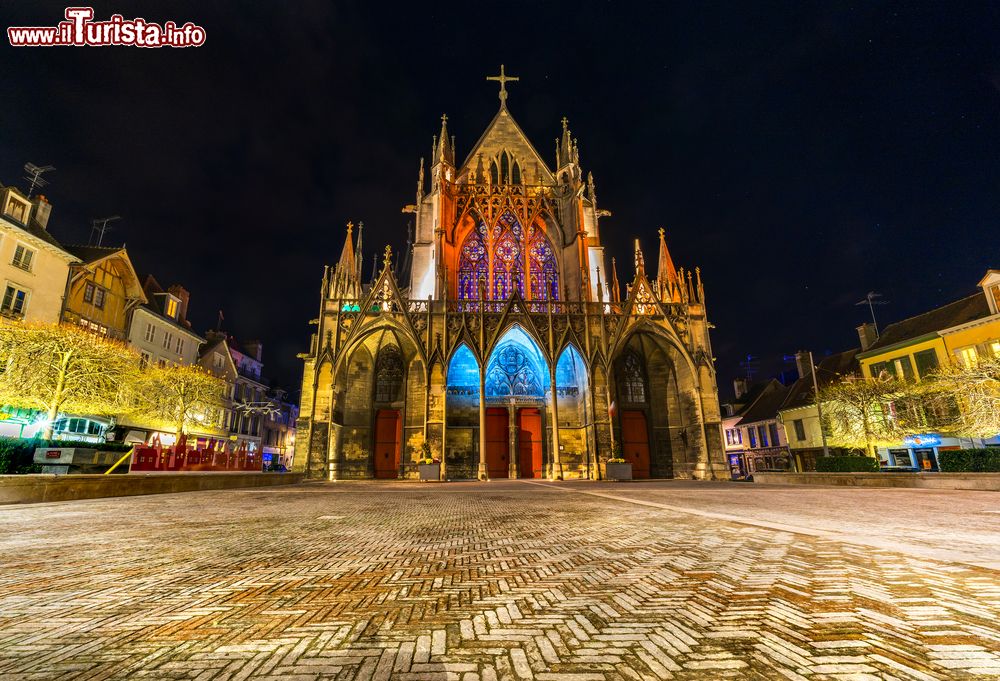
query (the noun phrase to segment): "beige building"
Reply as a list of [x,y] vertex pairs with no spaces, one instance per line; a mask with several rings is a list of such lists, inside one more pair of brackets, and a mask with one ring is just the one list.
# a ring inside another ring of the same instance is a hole
[[30,200],[15,187],[0,187],[0,284],[2,291],[0,302],[0,313],[4,318],[34,322],[57,323],[63,306],[70,265],[78,261],[77,257],[66,250],[47,230],[51,207],[44,197],[39,195]]
[[78,262],[71,267],[62,314],[62,322],[77,324],[99,334],[123,341],[127,339],[133,311],[139,306],[148,302],[125,247],[81,246],[67,246],[68,250],[77,256]]
[[[814,383],[807,353],[800,353],[795,356],[800,377],[790,388],[787,396],[778,413],[778,420],[783,429],[791,457],[792,470],[801,471],[815,470],[815,460],[823,455],[824,440],[820,425],[819,412],[816,402]],[[859,371],[858,363],[856,359],[859,349],[853,349],[825,357],[816,366],[816,381],[821,389]],[[844,454],[842,450],[827,445],[831,455]]]

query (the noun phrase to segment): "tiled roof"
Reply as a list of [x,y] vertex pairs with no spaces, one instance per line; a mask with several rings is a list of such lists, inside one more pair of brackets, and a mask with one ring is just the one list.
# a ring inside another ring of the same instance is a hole
[[[830,355],[819,362],[817,370],[817,382],[821,387],[829,384],[839,377],[854,373],[859,367],[856,357],[860,350],[856,348],[850,350]],[[795,381],[789,389],[785,400],[780,409],[790,409],[815,403],[813,378],[810,374]]]
[[738,425],[745,424],[775,418],[787,395],[789,389],[776,380],[772,379],[758,397],[745,411]]
[[67,245],[62,247],[86,263],[93,262],[119,251],[124,247],[116,246],[112,247],[81,245]]
[[875,343],[863,353],[868,355],[873,351],[913,339],[990,315],[989,307],[985,296],[981,291],[969,296],[913,317],[886,326]]

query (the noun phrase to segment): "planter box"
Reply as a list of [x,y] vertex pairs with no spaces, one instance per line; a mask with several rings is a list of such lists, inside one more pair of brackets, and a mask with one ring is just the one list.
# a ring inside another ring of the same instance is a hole
[[605,476],[607,480],[632,480],[632,463],[606,463],[606,474]]
[[434,463],[432,464],[418,464],[417,466],[419,474],[419,479],[422,481],[440,481],[440,463]]

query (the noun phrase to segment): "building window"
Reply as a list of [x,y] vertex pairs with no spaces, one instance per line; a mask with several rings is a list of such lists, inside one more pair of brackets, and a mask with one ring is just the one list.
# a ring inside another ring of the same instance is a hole
[[915,353],[913,356],[917,371],[921,379],[925,378],[938,368],[939,364],[936,350],[930,349]]
[[772,446],[780,446],[780,441],[776,423],[768,423],[768,428],[770,440]]
[[176,350],[177,354],[183,354],[184,348],[184,339],[179,337],[176,340]]
[[394,345],[389,345],[382,348],[379,352],[376,360],[375,379],[375,402],[393,402],[399,399],[403,381],[403,361],[398,347]]
[[160,368],[166,368],[168,364],[166,359],[162,358],[158,359],[157,363]]
[[140,357],[139,359],[140,367],[144,369],[149,365],[151,360],[151,356],[149,352],[145,351],[140,351]]
[[987,347],[991,353],[995,358],[1000,358],[1000,340],[996,340],[987,342]]
[[794,430],[798,441],[804,441],[806,437],[803,421],[802,419],[794,419],[793,424]]
[[757,442],[754,427],[750,426],[747,430],[750,446],[750,448],[757,448]]
[[15,249],[12,265],[26,271],[31,271],[34,254],[34,251],[31,250],[20,244],[18,244]]
[[99,286],[98,286],[91,282],[87,282],[85,285],[84,294],[84,301],[91,304],[98,309],[103,309],[105,305],[106,295],[106,290]]
[[768,447],[767,431],[763,425],[757,425],[757,432],[761,447]]
[[0,313],[9,316],[21,317],[25,314],[26,308],[27,292],[13,285],[8,284],[0,308]]
[[166,301],[165,312],[166,316],[176,319],[178,310],[178,301],[171,297],[167,297]]
[[975,346],[969,346],[964,348],[959,349],[956,354],[960,362],[967,368],[973,368],[978,362],[978,353]]
[[622,373],[620,381],[621,398],[623,403],[630,404],[644,404],[646,400],[646,385],[645,372],[642,360],[636,352],[628,351],[625,355],[622,362]]
[[726,441],[727,445],[732,445],[734,444],[733,439],[733,432],[731,429],[727,429],[726,432]]
[[28,210],[28,205],[12,196],[10,196],[5,210],[6,214],[18,221],[25,224]]
[[145,330],[144,338],[146,342],[153,342],[155,335],[155,326],[151,323],[147,322]]
[[162,347],[169,350],[173,337],[171,332],[165,332],[164,337],[162,343]]

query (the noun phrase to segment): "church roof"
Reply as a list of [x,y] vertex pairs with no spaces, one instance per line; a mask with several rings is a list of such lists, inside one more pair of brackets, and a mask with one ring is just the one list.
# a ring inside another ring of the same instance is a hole
[[519,156],[523,170],[530,170],[530,166],[526,165],[525,161],[530,159],[536,162],[543,177],[537,180],[552,183],[556,180],[551,170],[520,127],[513,118],[506,106],[502,106],[473,147],[459,171],[459,175],[475,170],[475,160],[480,153],[490,158],[504,149]]

